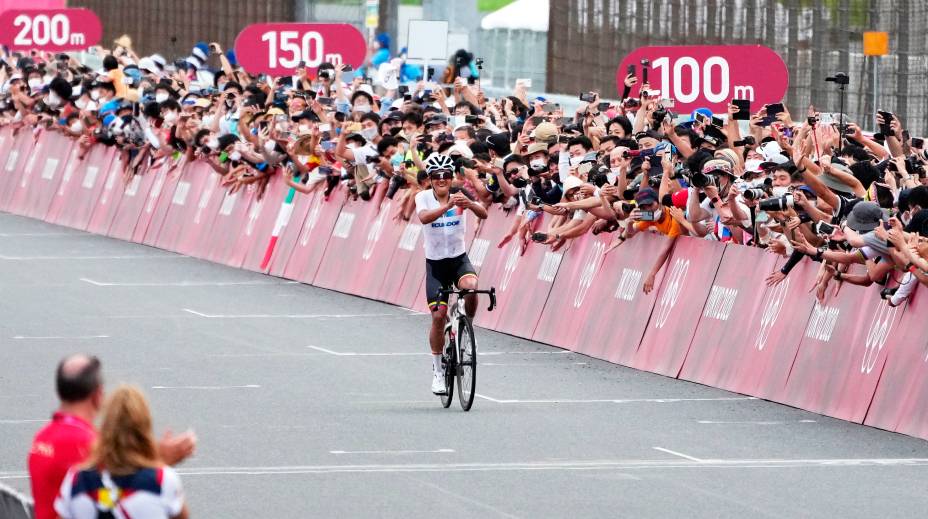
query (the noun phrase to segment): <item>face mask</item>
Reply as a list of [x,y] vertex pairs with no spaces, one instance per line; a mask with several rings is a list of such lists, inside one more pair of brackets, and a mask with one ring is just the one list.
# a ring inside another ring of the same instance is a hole
[[81,122],[80,121],[76,121],[70,126],[70,130],[75,133],[79,133],[82,131],[83,127]]
[[212,115],[204,115],[201,122],[201,127],[207,127],[211,126],[214,121],[214,116]]
[[178,116],[176,112],[168,112],[163,115],[163,119],[165,123],[170,124],[174,124],[172,123],[176,122]]
[[656,209],[658,210],[654,211],[654,221],[660,221],[663,215],[663,210],[661,209]]
[[359,112],[370,112],[371,110],[371,105],[367,104],[360,104],[354,106],[354,111]]
[[209,139],[208,139],[206,144],[210,149],[214,151],[218,148],[219,142],[218,143],[218,139],[219,138],[213,137]]
[[776,186],[772,188],[772,192],[774,197],[779,197],[788,194],[789,187],[783,186]]
[[455,139],[455,145],[461,146],[464,147],[469,147],[468,144],[466,140],[457,139],[456,141]]
[[270,141],[265,142],[264,147],[265,151],[269,153],[275,152],[274,151],[276,147],[276,143],[274,141],[268,140]]
[[511,184],[515,187],[520,189],[523,188],[528,185],[528,181],[525,178],[521,177],[517,177],[513,179],[512,178]]
[[378,134],[377,129],[375,128],[368,128],[366,129],[362,129],[360,133],[363,137],[364,136],[366,140],[370,141],[374,139]]
[[547,162],[543,159],[535,159],[530,162],[530,166],[532,170],[541,172],[547,170]]
[[169,93],[159,92],[155,94],[155,101],[159,103],[163,103],[169,99]]
[[229,154],[229,158],[233,161],[239,161],[241,158],[241,153],[236,150]]
[[53,92],[49,92],[49,93],[45,100],[46,104],[51,107],[56,107],[60,105],[61,101],[59,96]]
[[28,80],[28,84],[31,90],[38,90],[42,85],[43,84],[41,79],[35,78],[33,78]]
[[579,156],[577,157],[572,157],[569,159],[569,163],[571,167],[575,167],[578,166],[583,159],[583,156]]
[[95,101],[99,99],[100,95],[99,91],[98,90],[94,90],[90,92],[91,98],[91,99]]
[[43,78],[45,84],[49,84],[54,77],[54,76],[49,74],[46,74]]
[[227,83],[219,83],[218,85],[217,83],[217,88],[220,92],[224,91],[226,84]]

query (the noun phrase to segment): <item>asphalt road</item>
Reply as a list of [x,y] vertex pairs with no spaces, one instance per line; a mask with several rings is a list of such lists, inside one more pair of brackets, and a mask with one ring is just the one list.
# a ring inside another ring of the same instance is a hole
[[28,493],[25,460],[31,438],[54,409],[53,369],[63,355],[80,350],[103,358],[108,387],[125,381],[143,387],[154,408],[157,431],[194,429],[201,440],[197,454],[180,467],[193,517],[382,517],[915,517],[928,509],[928,442],[710,388],[617,366],[528,341],[480,330],[479,395],[471,412],[443,408],[429,390],[431,370],[425,339],[427,317],[391,306],[0,213],[0,482]]

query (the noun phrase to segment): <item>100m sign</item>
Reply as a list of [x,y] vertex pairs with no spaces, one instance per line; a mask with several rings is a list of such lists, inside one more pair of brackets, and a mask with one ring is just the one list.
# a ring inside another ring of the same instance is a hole
[[236,38],[235,49],[239,63],[250,73],[268,74],[277,76],[290,74],[301,65],[313,70],[325,63],[348,64],[358,68],[363,62],[366,50],[366,44],[362,34],[350,24],[273,23],[249,25]]

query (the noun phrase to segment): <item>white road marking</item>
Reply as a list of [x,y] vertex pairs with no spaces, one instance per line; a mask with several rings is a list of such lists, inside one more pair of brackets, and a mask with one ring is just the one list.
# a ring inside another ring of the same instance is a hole
[[703,424],[713,424],[736,425],[778,425],[796,423],[817,423],[816,420],[807,420],[785,421],[724,421],[700,420],[696,423]]
[[[552,365],[549,363],[502,363],[482,362],[478,364],[481,366],[514,367],[548,367]],[[587,365],[587,362],[575,362],[570,365]]]
[[395,455],[418,454],[445,453],[454,453],[454,449],[450,449],[442,448],[444,449],[428,450],[381,450],[359,451],[353,451],[333,450],[328,452],[335,455],[358,454],[386,454]]
[[146,255],[116,255],[78,256],[14,256],[0,255],[0,260],[13,261],[61,260],[69,261],[74,260],[136,260],[159,259],[190,259],[190,257],[173,254],[148,254]]
[[50,420],[46,419],[0,419],[0,424],[19,424],[36,423],[40,423],[47,422]]
[[192,390],[215,390],[238,389],[251,389],[260,388],[260,385],[248,384],[250,385],[215,386],[152,386],[151,389],[169,389]]
[[616,404],[635,403],[667,403],[690,402],[722,402],[735,401],[758,400],[754,397],[730,397],[708,398],[652,398],[630,399],[548,399],[530,400],[508,399],[498,399],[480,394],[474,394],[478,397],[495,403],[506,404],[576,404],[599,403],[612,403]]
[[[182,476],[265,475],[355,473],[453,472],[497,472],[553,470],[558,471],[603,470],[646,470],[740,468],[771,469],[815,467],[845,468],[850,467],[919,467],[928,466],[928,458],[845,458],[844,459],[707,459],[700,462],[685,460],[589,460],[489,463],[378,464],[344,465],[249,466],[197,467],[178,467],[177,472]],[[0,480],[19,479],[28,479],[28,473],[23,471],[0,472]]]
[[668,449],[660,447],[653,447],[653,449],[686,459],[695,462],[702,463],[704,460],[675,451]]
[[183,311],[205,318],[220,319],[260,318],[278,318],[301,319],[331,319],[354,318],[377,317],[406,317],[402,315],[385,313],[373,314],[241,314],[237,315],[227,314],[208,314],[185,308],[184,307]]
[[112,282],[103,282],[94,280],[87,278],[80,278],[81,281],[97,286],[106,287],[199,287],[222,286],[269,285],[279,285],[288,283],[260,281],[218,281],[214,282],[206,281],[157,282],[134,282],[130,283]]
[[[339,352],[329,349],[312,345],[308,345],[307,348],[336,356],[364,357],[368,356],[375,357],[406,356],[427,356],[431,355],[428,351],[414,352]],[[494,352],[480,352],[478,356],[516,355],[523,354],[568,354],[574,352],[566,351],[498,351]],[[480,364],[483,365],[491,365],[489,364]]]
[[110,335],[96,335],[74,336],[24,336],[19,335],[11,337],[11,339],[18,340],[81,340],[103,338],[110,338]]

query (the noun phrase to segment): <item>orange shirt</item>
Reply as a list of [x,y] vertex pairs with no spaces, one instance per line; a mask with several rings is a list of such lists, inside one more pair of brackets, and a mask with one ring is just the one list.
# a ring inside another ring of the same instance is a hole
[[674,238],[682,234],[682,229],[678,222],[665,211],[667,210],[663,210],[661,219],[657,221],[639,221],[634,224],[636,231],[642,231],[653,228],[658,232],[672,238]]

